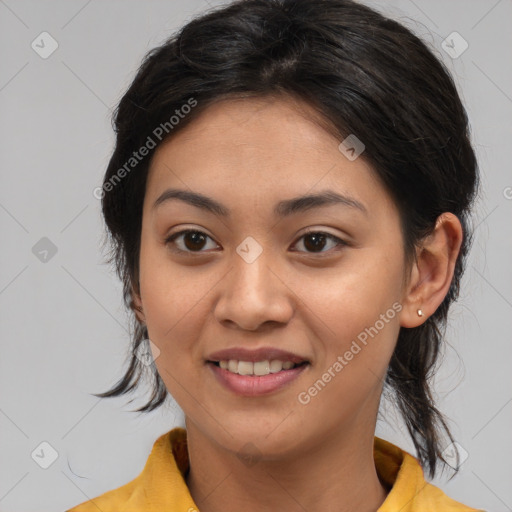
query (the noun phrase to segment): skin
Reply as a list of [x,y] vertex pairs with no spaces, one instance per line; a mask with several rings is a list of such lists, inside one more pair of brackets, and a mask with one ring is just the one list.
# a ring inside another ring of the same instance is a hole
[[[150,339],[161,351],[155,362],[164,383],[185,413],[191,471],[186,478],[193,499],[202,512],[279,510],[296,511],[376,511],[389,491],[380,483],[373,460],[374,434],[383,381],[401,327],[417,327],[437,309],[448,291],[462,238],[461,224],[451,212],[439,217],[435,232],[417,249],[417,262],[406,269],[398,210],[372,168],[360,157],[351,162],[337,148],[341,142],[316,122],[318,115],[307,105],[288,98],[226,100],[213,105],[157,149],[150,167],[143,210],[140,261],[140,294],[133,293],[139,321],[146,323]],[[281,348],[304,356],[312,363],[296,380],[277,392],[261,397],[239,397],[219,384],[204,359],[212,352],[233,346]],[[305,406],[297,400],[300,392],[307,391],[368,326],[373,326],[396,302],[402,307],[337,375]],[[327,189],[351,196],[366,206],[367,214],[343,205],[322,206],[280,220],[272,214],[277,201]],[[223,219],[177,199],[153,208],[155,200],[169,187],[204,193],[232,210],[231,217]],[[263,252],[250,264],[235,251],[249,235],[259,243]],[[339,246],[329,238],[316,249],[305,229],[334,235],[349,245]],[[196,229],[208,236],[202,243],[183,235],[166,245],[165,238],[184,229]],[[246,464],[238,456],[250,441],[258,454],[253,464]],[[173,253],[172,247],[189,252]]]

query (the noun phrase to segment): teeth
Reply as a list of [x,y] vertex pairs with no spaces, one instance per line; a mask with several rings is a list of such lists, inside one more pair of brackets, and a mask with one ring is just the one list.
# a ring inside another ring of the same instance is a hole
[[255,362],[253,365],[253,371],[254,375],[260,376],[267,375],[270,373],[270,364],[268,360],[264,360],[266,361]]
[[270,373],[276,373],[282,370],[283,368],[283,362],[279,360],[272,360],[270,364],[270,370],[269,368]]
[[263,376],[272,373],[276,373],[283,370],[289,370],[296,365],[290,361],[271,360],[273,361],[266,360],[255,362],[232,360],[223,360],[219,362],[220,367],[234,373],[242,375],[250,375]]
[[253,374],[254,364],[251,362],[239,361],[238,364],[238,373],[241,375],[251,375]]

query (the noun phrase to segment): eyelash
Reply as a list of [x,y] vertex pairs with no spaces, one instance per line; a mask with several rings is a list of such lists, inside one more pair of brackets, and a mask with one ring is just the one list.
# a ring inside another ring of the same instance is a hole
[[[165,241],[165,245],[174,245],[171,249],[173,252],[197,255],[207,251],[196,251],[184,250],[176,248],[174,240],[180,236],[192,233],[198,233],[204,235],[212,240],[214,240],[208,235],[200,230],[190,229],[180,231],[169,236]],[[336,242],[338,249],[334,248],[333,250],[338,250],[342,247],[348,246],[349,244],[343,240],[329,233],[316,230],[311,230],[301,235],[301,236],[294,245],[300,240],[308,235],[315,234],[319,234],[324,235],[328,238]],[[308,254],[313,255],[319,255],[320,258],[322,254],[325,254],[331,252],[331,250],[327,251],[322,251],[318,253],[304,251]],[[303,250],[298,252],[304,252]]]

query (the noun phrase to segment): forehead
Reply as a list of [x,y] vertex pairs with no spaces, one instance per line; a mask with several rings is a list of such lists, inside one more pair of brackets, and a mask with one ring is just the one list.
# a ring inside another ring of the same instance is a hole
[[370,165],[361,158],[351,161],[342,154],[338,147],[341,141],[329,128],[328,124],[310,105],[287,98],[253,98],[249,99],[224,100],[209,106],[193,121],[158,147],[151,163],[146,192],[153,201],[167,187],[187,188],[217,198],[232,196],[234,202],[275,202],[286,197],[296,196],[326,188],[352,196],[364,203],[383,202],[383,206],[390,208],[390,199]]
[[263,155],[268,158],[273,154],[281,160],[287,157],[327,145],[337,144],[337,138],[327,132],[319,124],[332,126],[309,105],[287,97],[267,97],[263,98],[237,99],[222,100],[209,106],[193,121],[162,144],[156,152],[160,154],[167,151],[178,152],[189,152],[193,148],[198,157],[206,152],[210,155],[227,159],[231,157],[246,158],[252,154],[256,156]]

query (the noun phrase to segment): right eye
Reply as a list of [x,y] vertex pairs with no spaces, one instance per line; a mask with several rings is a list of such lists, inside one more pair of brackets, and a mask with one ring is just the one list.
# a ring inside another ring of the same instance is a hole
[[[169,245],[172,251],[180,253],[195,253],[206,252],[200,249],[204,247],[206,239],[213,239],[203,232],[196,230],[188,229],[170,235],[165,241],[166,245]],[[181,239],[181,244],[176,243],[177,239]],[[178,247],[179,244],[182,248]]]

